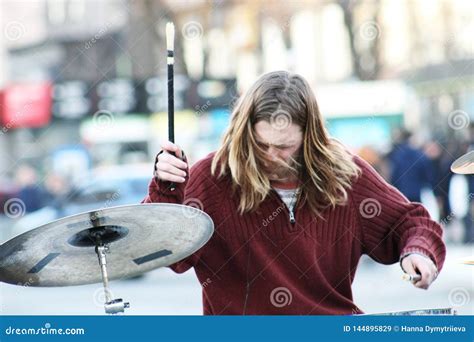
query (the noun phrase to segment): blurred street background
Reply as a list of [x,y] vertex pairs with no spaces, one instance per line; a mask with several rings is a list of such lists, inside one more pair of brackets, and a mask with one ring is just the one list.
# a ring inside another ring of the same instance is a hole
[[[162,141],[167,140],[167,95],[165,25],[171,20],[176,26],[175,55],[175,141],[183,148],[192,164],[217,148],[237,98],[263,73],[283,69],[301,74],[311,83],[330,134],[372,164],[379,173],[413,201],[421,201],[443,228],[448,250],[446,265],[431,289],[423,292],[402,281],[399,265],[383,266],[363,257],[354,284],[355,303],[368,313],[447,307],[454,307],[461,314],[474,314],[474,265],[462,265],[459,260],[474,256],[474,176],[453,175],[450,163],[474,147],[474,2],[470,0],[292,0],[0,0],[0,243],[54,219],[94,209],[139,202],[145,197],[153,169],[153,161]],[[202,314],[200,286],[192,270],[181,276],[161,268],[136,279],[112,282],[112,293],[132,302],[131,314]],[[0,284],[0,314],[103,314],[100,284],[65,288],[38,288]]]

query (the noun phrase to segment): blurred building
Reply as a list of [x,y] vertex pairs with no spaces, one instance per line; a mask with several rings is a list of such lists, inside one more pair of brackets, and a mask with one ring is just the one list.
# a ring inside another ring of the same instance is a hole
[[[0,173],[11,172],[17,160],[27,160],[44,166],[60,146],[63,157],[65,146],[71,146],[71,156],[78,156],[78,144],[88,153],[93,152],[92,163],[108,158],[111,163],[120,162],[120,154],[136,152],[134,158],[148,158],[156,152],[157,141],[167,137],[159,113],[166,111],[166,70],[164,24],[172,19],[176,26],[176,111],[189,111],[195,115],[182,116],[195,131],[186,137],[200,140],[200,144],[188,143],[200,151],[196,157],[215,147],[236,97],[250,85],[260,73],[284,68],[299,73],[311,82],[321,103],[333,102],[323,106],[323,113],[329,120],[337,119],[335,132],[347,132],[355,127],[353,117],[370,119],[375,131],[384,116],[383,130],[402,123],[428,138],[435,134],[455,135],[461,139],[467,130],[463,122],[472,120],[473,56],[472,41],[474,2],[460,0],[418,1],[414,0],[394,1],[303,0],[299,1],[227,0],[137,0],[44,0],[28,2],[0,1],[0,27],[4,33],[0,40],[0,86],[3,96],[3,107],[14,108],[8,116],[4,115],[0,137]],[[105,127],[118,132],[130,122],[136,131],[148,126],[141,134],[105,133]],[[51,103],[37,95],[51,89]],[[90,128],[90,121],[115,124]],[[33,113],[44,116],[40,119],[21,121]],[[373,90],[385,96],[369,96]],[[37,104],[43,105],[43,110],[35,111]],[[395,91],[393,99],[387,92]],[[121,139],[127,143],[116,145]]]
[[[3,38],[0,42],[0,53],[5,56],[1,64],[4,77],[0,84],[3,89],[3,112],[9,108],[10,114],[7,121],[4,113],[0,138],[1,172],[13,172],[16,161],[25,160],[37,166],[53,151],[59,146],[66,144],[76,144],[80,142],[77,126],[81,116],[90,114],[91,105],[85,98],[87,91],[84,85],[77,82],[94,82],[102,78],[113,77],[117,74],[119,44],[113,41],[120,41],[120,31],[126,24],[128,17],[127,3],[123,1],[54,1],[46,0],[30,2],[7,1],[0,2]],[[43,89],[50,84],[55,88],[47,87],[51,98],[51,103],[47,104],[36,99],[38,89]],[[52,105],[53,99],[68,92],[70,101],[61,108]],[[45,116],[40,121],[47,124],[34,123],[39,119],[27,117],[40,115]],[[75,81],[67,87],[60,85],[69,81]],[[18,99],[17,93],[22,94]]]

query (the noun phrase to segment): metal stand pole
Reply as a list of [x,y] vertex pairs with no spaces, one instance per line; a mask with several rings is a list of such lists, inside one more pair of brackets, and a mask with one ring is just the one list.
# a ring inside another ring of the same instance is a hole
[[124,312],[124,309],[130,307],[130,304],[127,302],[123,302],[122,298],[113,299],[111,293],[109,289],[109,282],[107,272],[107,264],[106,255],[109,251],[109,247],[101,242],[100,236],[96,235],[96,245],[95,250],[98,256],[99,263],[102,276],[104,290],[105,296],[105,301],[104,306],[106,314],[114,314]]

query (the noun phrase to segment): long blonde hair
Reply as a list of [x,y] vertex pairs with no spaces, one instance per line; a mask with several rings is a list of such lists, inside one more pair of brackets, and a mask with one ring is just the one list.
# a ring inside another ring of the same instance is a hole
[[360,174],[360,170],[353,160],[351,154],[337,141],[329,137],[322,119],[315,96],[306,80],[301,76],[282,71],[263,74],[238,101],[233,111],[229,127],[223,138],[222,146],[217,150],[212,162],[211,173],[220,177],[230,174],[234,190],[238,191],[240,198],[239,211],[242,213],[255,210],[271,191],[270,181],[263,171],[264,151],[256,144],[254,125],[262,120],[281,127],[293,123],[301,127],[303,134],[303,144],[295,164],[299,166],[298,170],[301,187],[299,201],[306,202],[314,213],[318,215],[326,208],[346,203],[352,180]]

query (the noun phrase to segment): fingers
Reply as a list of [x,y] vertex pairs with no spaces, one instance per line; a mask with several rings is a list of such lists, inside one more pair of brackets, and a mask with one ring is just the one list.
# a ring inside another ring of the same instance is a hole
[[168,141],[161,144],[164,153],[158,155],[158,160],[155,166],[156,170],[155,175],[159,180],[181,183],[185,182],[185,178],[187,175],[186,171],[188,166],[187,163],[182,160],[183,154],[181,149],[175,144]]
[[173,167],[181,169],[186,170],[187,166],[187,163],[172,155],[171,154],[163,153],[158,156],[158,162],[160,162],[172,165]]
[[181,183],[185,182],[185,178],[181,177],[171,173],[164,171],[158,171],[157,169],[156,176],[161,180],[163,180],[177,183]]
[[182,151],[179,147],[179,146],[169,141],[166,141],[161,144],[162,149],[165,151],[169,153],[174,153],[179,159],[183,159],[183,156]]
[[413,276],[419,274],[421,277],[421,279],[413,282],[414,286],[423,289],[427,289],[435,279],[437,274],[436,267],[432,261],[426,258],[415,255],[410,255],[402,260],[402,267],[404,271],[408,274]]
[[418,272],[421,276],[420,280],[414,283],[414,286],[424,289],[428,289],[428,288],[434,280],[436,272],[431,263],[427,261],[419,259],[413,260],[414,266],[418,271]]
[[157,166],[157,170],[167,172],[174,175],[184,177],[186,177],[186,172],[181,169],[178,168],[169,163],[161,162],[159,162]]
[[402,261],[402,268],[405,272],[406,273],[410,275],[416,275],[416,271],[409,257],[405,257]]

